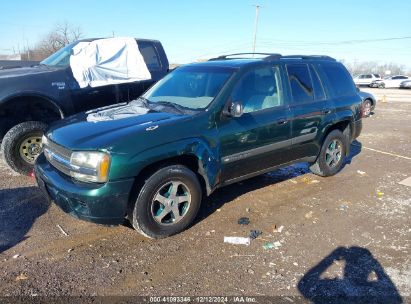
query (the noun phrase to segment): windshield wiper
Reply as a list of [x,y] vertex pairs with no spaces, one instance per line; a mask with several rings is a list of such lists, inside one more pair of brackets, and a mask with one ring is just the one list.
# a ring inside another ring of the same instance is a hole
[[172,107],[180,112],[181,114],[185,114],[187,110],[191,110],[190,109],[177,104],[172,102],[166,101],[157,101],[153,102],[146,99],[150,104],[155,106],[156,105],[160,105]]

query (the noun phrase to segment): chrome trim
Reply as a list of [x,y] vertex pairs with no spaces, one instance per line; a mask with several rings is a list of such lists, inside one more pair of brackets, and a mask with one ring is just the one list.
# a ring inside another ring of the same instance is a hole
[[237,161],[246,158],[269,152],[275,150],[279,149],[284,148],[291,145],[292,141],[291,139],[290,139],[282,141],[260,147],[252,149],[246,151],[233,154],[222,158],[222,163],[225,164]]
[[270,144],[260,147],[237,153],[226,156],[222,158],[222,164],[226,164],[241,160],[246,158],[255,156],[269,152],[279,149],[285,148],[292,145],[312,140],[316,137],[318,131],[314,131],[316,132],[298,136],[291,139],[285,140]]

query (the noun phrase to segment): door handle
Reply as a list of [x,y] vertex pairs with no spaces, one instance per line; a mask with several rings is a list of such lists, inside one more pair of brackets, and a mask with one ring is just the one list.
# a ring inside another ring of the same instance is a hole
[[288,121],[287,119],[281,119],[277,121],[278,126],[279,125],[283,125],[289,122]]
[[326,114],[330,114],[332,112],[331,109],[326,109],[322,111],[324,112],[322,113]]

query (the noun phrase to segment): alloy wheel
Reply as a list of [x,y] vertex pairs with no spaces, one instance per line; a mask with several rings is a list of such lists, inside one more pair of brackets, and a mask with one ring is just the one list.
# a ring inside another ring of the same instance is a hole
[[191,202],[191,194],[188,187],[183,182],[179,181],[172,181],[162,185],[154,196],[152,201],[151,208],[151,214],[156,222],[162,225],[172,225],[177,223],[182,220],[187,213],[189,209]]
[[338,165],[341,160],[342,156],[342,153],[343,145],[341,141],[337,139],[333,139],[330,143],[326,150],[325,159],[325,161],[328,167],[333,168]]

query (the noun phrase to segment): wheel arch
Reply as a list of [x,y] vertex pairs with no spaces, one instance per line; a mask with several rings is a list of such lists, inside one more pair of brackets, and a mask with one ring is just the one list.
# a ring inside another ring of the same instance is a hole
[[0,101],[0,110],[6,108],[11,107],[13,102],[26,103],[32,103],[39,104],[54,111],[59,117],[61,119],[65,117],[65,114],[61,107],[57,104],[55,100],[46,95],[38,93],[32,92],[24,92],[26,93],[21,93],[8,96]]
[[321,145],[323,144],[328,134],[335,130],[339,130],[340,131],[346,136],[347,140],[347,149],[346,154],[349,155],[350,151],[351,139],[353,135],[354,126],[354,122],[352,118],[348,117],[343,117],[338,120],[332,124],[329,125],[324,132],[321,141]]
[[[211,148],[209,148],[205,142],[199,139],[190,139],[177,143],[171,143],[145,151],[135,156],[141,159],[146,159],[145,163],[140,168],[137,175],[135,177],[135,181],[133,189],[139,189],[147,178],[156,171],[163,167],[170,165],[184,165],[196,174],[202,188],[204,194],[209,195],[216,189],[220,178],[220,167],[216,157]],[[164,154],[169,146],[173,153]]]

